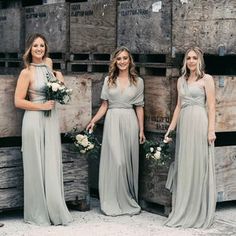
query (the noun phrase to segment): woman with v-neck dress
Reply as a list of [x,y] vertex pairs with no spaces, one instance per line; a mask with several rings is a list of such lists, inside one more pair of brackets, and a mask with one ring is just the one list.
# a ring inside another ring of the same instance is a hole
[[166,187],[172,191],[172,211],[164,224],[171,227],[198,228],[207,228],[211,226],[214,219],[216,200],[215,171],[214,162],[214,142],[216,138],[215,133],[215,90],[213,78],[209,75],[204,73],[204,61],[202,52],[198,47],[188,49],[183,60],[182,75],[177,82],[178,96],[178,100],[171,123],[165,136],[166,140],[171,141],[168,137],[169,132],[177,126],[176,139],[176,145],[175,160],[169,171]]
[[99,173],[99,191],[101,210],[105,215],[115,216],[124,214],[131,215],[139,214],[141,209],[138,203],[138,179],[139,157],[139,143],[145,142],[144,129],[144,113],[143,109],[144,103],[144,86],[143,81],[136,73],[133,60],[129,50],[125,47],[120,47],[113,54],[109,69],[109,74],[105,79],[103,86],[101,95],[102,103],[98,111],[87,126],[87,130],[92,130],[96,122],[106,114],[104,125],[103,137]]

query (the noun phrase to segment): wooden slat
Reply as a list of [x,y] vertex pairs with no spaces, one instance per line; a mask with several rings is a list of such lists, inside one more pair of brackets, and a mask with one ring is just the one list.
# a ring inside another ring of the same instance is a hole
[[145,130],[147,131],[158,132],[164,132],[167,130],[170,120],[171,97],[170,90],[170,81],[169,79],[165,77],[149,76],[143,76],[145,87]]
[[216,147],[215,149],[216,175],[217,197],[217,202],[236,200],[236,146],[224,146],[222,147]]
[[[21,154],[20,147],[7,147],[5,148],[0,148],[0,210],[12,208],[23,207],[23,166]],[[88,162],[85,156],[78,153],[75,148],[73,144],[62,144],[63,162],[63,173],[64,187],[65,197],[66,201],[87,200],[89,196],[88,177]]]
[[235,43],[236,45],[236,33],[235,28],[236,22],[236,18],[234,9],[236,8],[236,2],[233,0],[218,0],[214,1],[212,0],[208,1],[202,0],[192,0],[186,3],[182,3],[187,1],[173,1],[173,7],[172,13],[173,17],[172,24],[173,24],[172,39],[173,44],[172,46],[175,52],[184,53],[189,46],[197,45],[202,48],[205,53],[214,54],[218,54],[218,48],[220,45],[224,45],[226,50],[226,54],[235,54],[236,52]]
[[[76,124],[79,128],[84,129],[91,118],[91,81],[87,75],[80,75],[78,76],[65,76],[65,82],[68,87],[73,89],[72,100],[67,105],[63,105],[57,104],[59,111],[60,127],[62,133],[70,131]],[[23,110],[16,109],[14,105],[14,95],[16,84],[16,78],[12,76],[6,76],[0,75],[0,82],[2,85],[0,89],[0,105],[1,109],[0,120],[0,137],[4,137],[21,136],[21,127],[23,114]]]
[[24,46],[23,33],[22,14],[22,10],[19,8],[10,8],[8,9],[0,9],[0,33],[1,37],[0,44],[0,52],[11,52],[18,53],[22,51],[23,51]]
[[93,1],[91,0],[87,2],[73,3],[70,4],[70,52],[74,53],[81,52],[92,52],[111,53],[115,49],[116,45],[116,0],[103,0]]
[[236,95],[235,90],[236,92],[236,76],[214,76],[215,83],[216,89],[216,131],[219,132],[232,131],[236,131]]
[[147,1],[139,0],[134,0],[132,1],[120,1],[118,8],[118,32],[117,39],[118,45],[124,45],[128,47],[132,52],[137,53],[160,53],[167,54],[171,52],[171,0],[160,1],[152,0]]

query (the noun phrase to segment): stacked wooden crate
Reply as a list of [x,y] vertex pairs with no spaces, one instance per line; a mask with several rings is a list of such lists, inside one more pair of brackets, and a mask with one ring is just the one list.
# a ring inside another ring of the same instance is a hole
[[66,70],[66,60],[68,59],[69,43],[69,3],[57,3],[55,4],[39,5],[27,7],[24,8],[24,13],[25,41],[32,33],[39,33],[43,34],[46,38],[48,42],[49,46],[49,52],[50,56],[53,60],[55,70],[56,69]]
[[23,39],[24,37],[22,24],[23,22],[22,10],[19,8],[8,8],[6,9],[0,9],[0,33],[1,37],[0,44],[0,73],[4,73],[9,72],[7,73],[15,72],[18,68],[18,71],[21,64],[21,58],[24,45],[24,41]]
[[[8,146],[1,145],[0,150],[0,170],[1,176],[0,180],[1,184],[0,189],[0,209],[3,210],[11,208],[22,207],[23,205],[23,172],[21,151],[19,137],[21,134],[21,126],[23,111],[19,110],[14,107],[14,92],[17,78],[10,76],[0,76],[0,81],[2,85],[0,89],[1,104],[0,127],[0,140],[8,139]],[[73,144],[66,143],[62,145],[63,153],[63,162],[64,184],[65,198],[67,202],[77,205],[80,209],[89,209],[88,164],[88,163],[85,157],[76,151]],[[91,115],[91,81],[89,78],[81,76],[66,76],[65,80],[69,88],[73,88],[73,93],[71,102],[67,105],[58,105],[60,120],[60,128],[62,133],[70,131],[75,125],[82,129],[84,128],[90,119]],[[17,143],[17,145],[11,146],[11,141]]]
[[110,1],[103,0],[95,1],[89,0],[84,2],[72,3],[70,5],[70,52],[71,56],[70,58],[70,62],[68,62],[68,71],[73,72],[106,72],[108,69],[108,65],[110,58],[110,54],[116,47],[116,0],[108,0]]

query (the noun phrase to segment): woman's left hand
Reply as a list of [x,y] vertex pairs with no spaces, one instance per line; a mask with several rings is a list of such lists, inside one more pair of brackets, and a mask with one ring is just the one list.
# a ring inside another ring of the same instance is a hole
[[146,136],[145,138],[144,132],[140,132],[139,135],[139,143],[142,144],[146,141]]
[[209,131],[208,134],[208,141],[209,145],[213,144],[216,138],[215,132],[213,131]]

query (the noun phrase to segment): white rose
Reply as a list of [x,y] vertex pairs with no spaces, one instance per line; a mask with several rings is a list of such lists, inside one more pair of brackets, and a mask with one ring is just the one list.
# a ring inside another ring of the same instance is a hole
[[80,134],[76,135],[76,139],[79,143],[80,142],[84,139],[84,136]]
[[60,86],[58,83],[52,83],[52,89],[54,92],[58,91],[58,90]]
[[162,150],[161,147],[157,147],[157,151],[161,152],[160,151]]
[[61,86],[60,85],[59,90],[61,90],[65,89],[65,86]]
[[94,148],[94,144],[93,144],[89,142],[87,149],[90,150]]
[[154,150],[154,148],[152,146],[150,149],[151,154]]
[[80,144],[84,147],[87,147],[89,143],[88,139],[87,138],[86,136],[81,142]]
[[63,101],[65,104],[69,102],[70,98],[68,95],[64,95],[66,96],[63,96]]
[[47,85],[50,89],[51,85],[52,87],[52,83],[48,82]]
[[154,159],[158,160],[158,158],[159,160],[161,156],[161,152],[158,151],[154,153]]
[[86,150],[80,150],[80,153],[84,154],[85,152],[86,154]]

